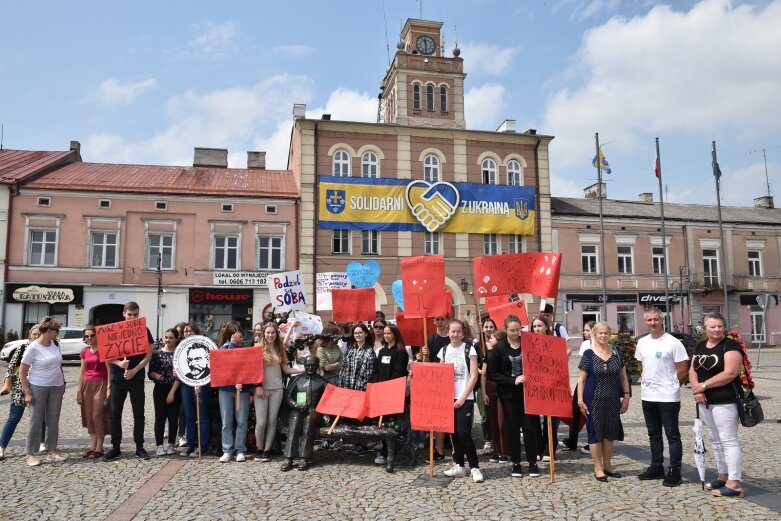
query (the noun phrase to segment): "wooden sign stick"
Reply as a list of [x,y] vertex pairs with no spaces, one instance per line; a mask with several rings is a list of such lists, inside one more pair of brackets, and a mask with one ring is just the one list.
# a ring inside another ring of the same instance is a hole
[[236,389],[235,408],[236,411],[238,412],[240,409],[240,394],[242,392],[238,389]]
[[383,416],[384,415],[380,415],[379,420],[378,428],[382,428]]
[[330,435],[337,424],[341,416],[342,415],[337,415],[333,423],[327,432]]
[[201,445],[200,424],[200,406],[199,389],[195,389],[196,407],[196,434],[198,442],[198,463],[200,464],[202,460],[202,449]]
[[552,419],[549,414],[547,417],[548,442],[548,446],[550,461],[550,469],[551,483],[555,483],[555,453],[553,440]]

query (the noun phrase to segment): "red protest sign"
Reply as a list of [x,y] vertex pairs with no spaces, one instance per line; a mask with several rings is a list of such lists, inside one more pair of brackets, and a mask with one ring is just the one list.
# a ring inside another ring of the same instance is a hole
[[150,348],[148,337],[145,317],[96,326],[96,331],[100,360],[104,362],[147,353]]
[[503,295],[497,295],[495,296],[489,296],[485,297],[485,305],[486,309],[488,309],[499,306],[505,304],[509,301],[508,297]]
[[511,315],[517,316],[521,321],[521,325],[525,326],[529,324],[529,320],[527,315],[525,302],[522,300],[516,300],[518,301],[504,303],[496,307],[489,307],[488,312],[491,318],[496,324],[498,328],[503,329],[504,320]]
[[428,363],[412,363],[410,394],[410,420],[412,429],[416,430],[454,433],[454,366],[450,364]]
[[366,405],[365,416],[370,418],[386,415],[403,413],[406,390],[406,377],[401,377],[383,382],[367,384],[366,395]]
[[486,297],[494,295],[505,295],[521,293],[528,293],[546,298],[556,298],[558,293],[561,253],[520,253],[478,257],[473,260],[473,268],[476,292],[479,297]]
[[396,326],[399,330],[406,345],[415,346],[421,346],[425,344],[425,340],[423,332],[423,319],[419,318],[406,318],[403,313],[396,313]]
[[365,289],[334,289],[331,291],[333,307],[333,320],[339,322],[372,321],[376,316],[375,291],[372,287]]
[[563,338],[526,332],[522,332],[521,339],[524,375],[526,379],[524,386],[524,401],[526,414],[556,416],[569,419],[572,415],[572,399],[570,391],[570,384],[566,342]]
[[328,384],[315,410],[322,414],[356,419],[362,421],[366,415],[364,413],[366,392],[362,391],[347,389]]
[[432,255],[406,258],[401,260],[401,274],[405,317],[410,318],[420,318],[449,315],[449,301],[445,306],[444,261],[444,255]]
[[255,384],[263,382],[264,373],[262,348],[247,348],[221,349],[209,351],[210,360],[211,384],[214,387],[242,384]]

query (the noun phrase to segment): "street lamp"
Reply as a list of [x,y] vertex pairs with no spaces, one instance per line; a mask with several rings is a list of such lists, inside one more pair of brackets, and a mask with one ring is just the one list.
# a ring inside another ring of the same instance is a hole
[[162,296],[163,292],[162,283],[162,269],[161,271],[162,256],[159,251],[157,259],[156,271],[157,285],[157,314],[156,337],[158,344],[160,341],[160,323],[162,304]]
[[460,282],[460,286],[462,291],[465,292],[467,292],[469,287],[468,281],[464,278],[462,278]]

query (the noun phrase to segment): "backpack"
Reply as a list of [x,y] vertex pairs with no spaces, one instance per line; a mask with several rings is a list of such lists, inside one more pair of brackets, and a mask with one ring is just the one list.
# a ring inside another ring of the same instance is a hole
[[[475,392],[480,389],[480,378],[479,369],[482,363],[479,350],[475,348],[477,354],[478,370],[478,377],[474,386],[471,392]],[[466,342],[463,344],[465,345],[464,354],[466,363],[467,371],[469,371],[470,366],[470,362],[469,349],[473,346]],[[448,344],[442,348],[441,357],[443,361],[446,359],[446,351],[450,344]]]

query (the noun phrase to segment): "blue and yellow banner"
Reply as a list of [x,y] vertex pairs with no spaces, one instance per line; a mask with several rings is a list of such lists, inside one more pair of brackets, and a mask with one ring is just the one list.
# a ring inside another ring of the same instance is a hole
[[535,193],[532,187],[465,183],[433,182],[385,178],[375,179],[328,176],[320,176],[319,181],[319,226],[325,229],[345,229],[443,232],[448,233],[487,233],[529,235],[534,234],[536,214]]

